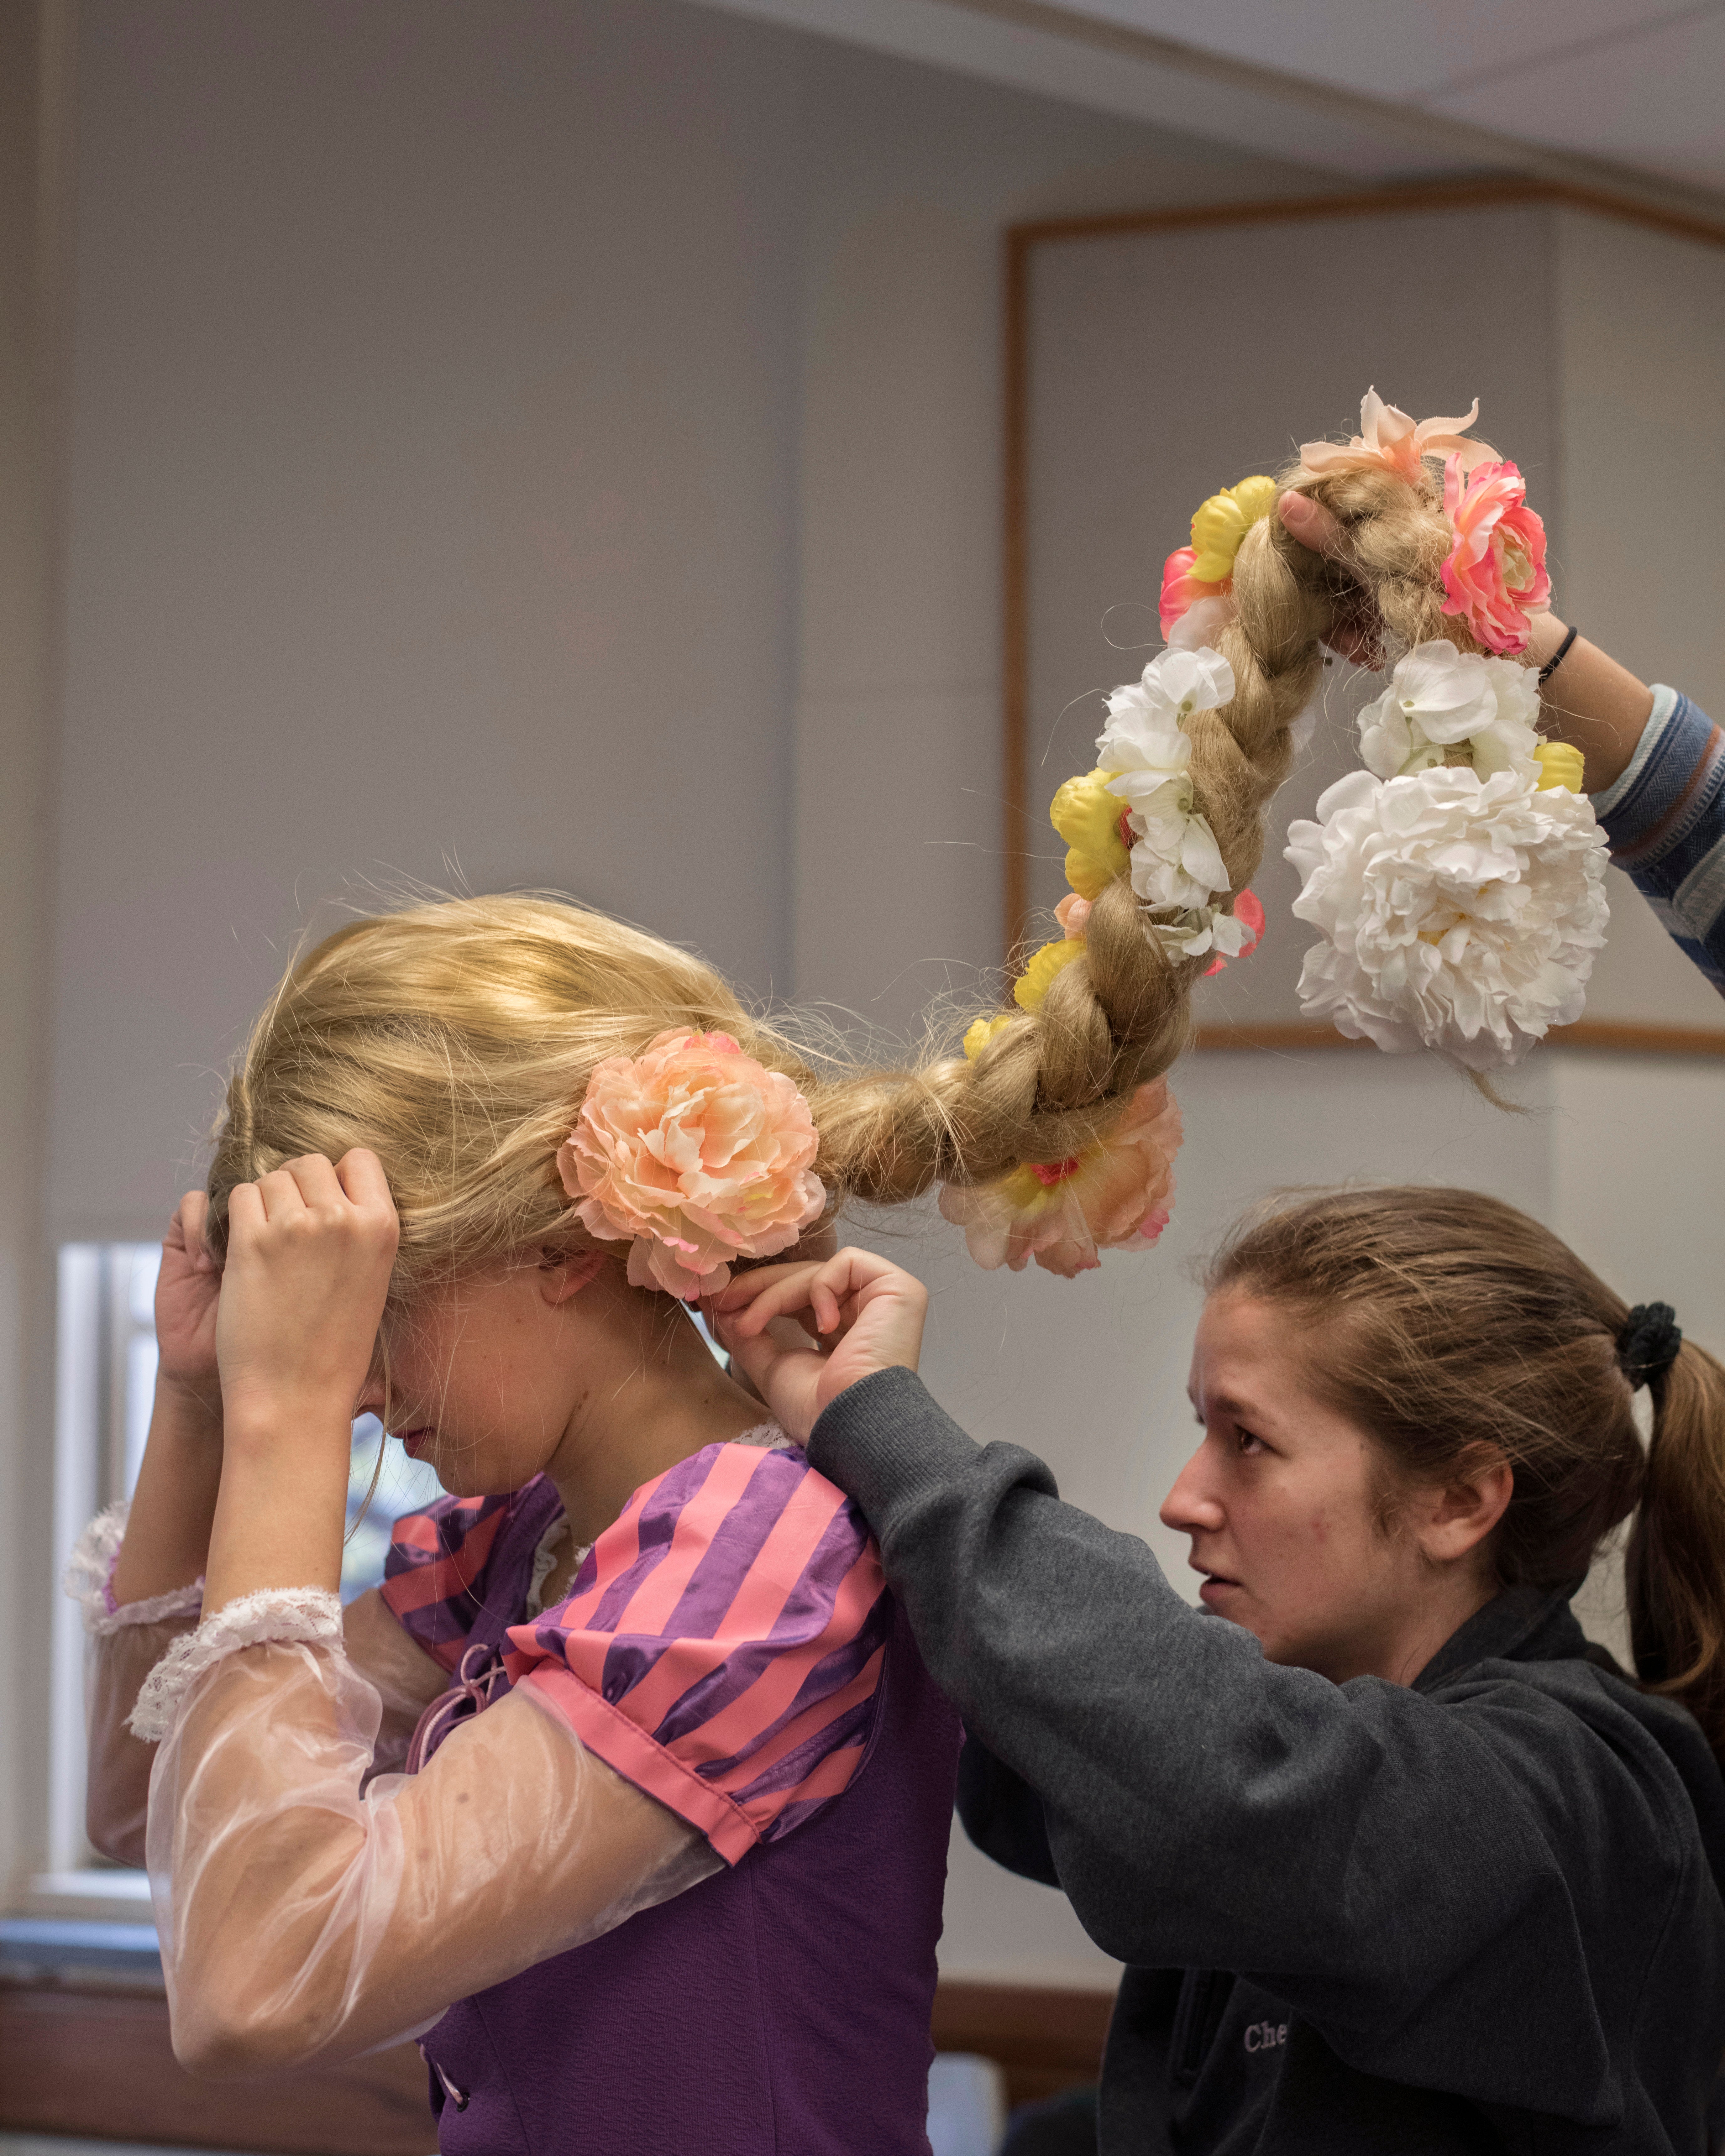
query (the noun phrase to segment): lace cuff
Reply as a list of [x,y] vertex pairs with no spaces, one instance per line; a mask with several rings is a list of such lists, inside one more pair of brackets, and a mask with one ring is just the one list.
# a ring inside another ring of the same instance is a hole
[[224,1657],[252,1645],[270,1642],[299,1642],[342,1650],[342,1614],[338,1597],[327,1590],[305,1588],[262,1591],[237,1599],[177,1640],[144,1681],[127,1724],[133,1734],[146,1743],[161,1742],[172,1727],[185,1696],[198,1678]]
[[159,1622],[183,1615],[198,1615],[202,1607],[203,1581],[202,1577],[188,1585],[123,1604],[115,1602],[111,1582],[129,1518],[129,1500],[122,1499],[104,1510],[89,1523],[75,1545],[62,1581],[65,1593],[81,1605],[86,1632],[95,1637],[108,1636],[128,1626]]

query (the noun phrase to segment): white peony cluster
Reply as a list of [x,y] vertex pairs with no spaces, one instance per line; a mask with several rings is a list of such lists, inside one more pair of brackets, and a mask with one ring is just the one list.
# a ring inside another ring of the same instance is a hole
[[1539,783],[1537,679],[1530,670],[1512,660],[1461,652],[1445,638],[1420,644],[1397,664],[1389,688],[1361,713],[1358,723],[1362,761],[1378,778],[1386,780],[1440,766],[1466,763],[1485,778],[1504,770]]
[[[1457,727],[1480,711],[1465,703],[1466,676],[1496,660],[1403,680],[1403,669],[1435,647],[1425,644],[1396,671],[1411,701],[1378,701],[1373,769],[1349,774],[1319,798],[1317,821],[1292,824],[1286,855],[1303,877],[1294,912],[1322,929],[1325,940],[1307,952],[1299,986],[1303,1009],[1394,1054],[1430,1047],[1460,1065],[1481,1071],[1513,1066],[1548,1029],[1579,1018],[1595,953],[1604,944],[1606,844],[1589,798],[1559,785],[1541,787],[1542,770],[1512,731],[1525,724],[1495,683],[1496,710],[1484,727],[1459,737],[1476,743],[1493,727],[1486,753],[1502,757],[1491,770],[1431,761],[1414,732],[1444,747],[1433,728]],[[1401,726],[1412,746],[1394,775],[1373,776],[1402,745]]]
[[1196,810],[1189,768],[1192,745],[1183,723],[1194,712],[1220,708],[1234,699],[1236,684],[1228,660],[1212,648],[1188,649],[1171,644],[1146,666],[1139,682],[1118,688],[1107,698],[1108,721],[1097,742],[1098,765],[1111,775],[1108,789],[1128,803],[1132,886],[1147,912],[1174,915],[1150,924],[1172,957],[1194,957],[1211,952],[1235,957],[1250,938],[1246,926],[1211,902],[1230,888],[1219,848],[1206,818]]

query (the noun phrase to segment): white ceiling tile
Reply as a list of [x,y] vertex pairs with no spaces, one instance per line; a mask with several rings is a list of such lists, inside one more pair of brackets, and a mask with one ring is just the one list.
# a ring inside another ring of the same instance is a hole
[[1717,9],[1704,17],[1645,32],[1620,46],[1583,51],[1508,79],[1430,100],[1431,109],[1552,146],[1633,166],[1687,184],[1725,189],[1725,12]]
[[1605,38],[1616,38],[1716,3],[1717,0],[1304,0],[1298,6],[1266,4],[1266,0],[1052,0],[1065,11],[1181,40],[1214,52],[1383,96],[1405,99],[1427,95],[1444,85]]

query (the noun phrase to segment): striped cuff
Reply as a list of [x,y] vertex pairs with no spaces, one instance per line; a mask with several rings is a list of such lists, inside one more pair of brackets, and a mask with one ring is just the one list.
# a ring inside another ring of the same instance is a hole
[[1661,685],[1635,757],[1619,781],[1593,798],[1616,865],[1626,870],[1678,946],[1715,986],[1725,992],[1725,737],[1704,712],[1681,695]]

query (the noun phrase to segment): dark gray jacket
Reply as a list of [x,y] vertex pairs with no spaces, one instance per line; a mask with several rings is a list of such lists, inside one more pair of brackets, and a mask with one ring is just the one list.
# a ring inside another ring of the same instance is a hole
[[1704,2152],[1707,2102],[1725,2046],[1725,1783],[1694,1720],[1593,1659],[1563,1594],[1505,1593],[1463,1627],[1409,1688],[1367,1677],[1343,1685],[1266,1662],[1254,1637],[1183,1602],[1143,1543],[1060,1502],[1046,1466],[1014,1445],[976,1446],[907,1372],[888,1370],[850,1389],[821,1415],[809,1446],[814,1465],[861,1502],[931,1671],[994,1760],[971,1754],[966,1797],[983,1845],[1060,1881],[1094,1940],[1128,1965],[1108,2042],[1101,2111],[1103,2156],[1252,2151],[1255,2156],[1414,2156],[1414,2152]]

